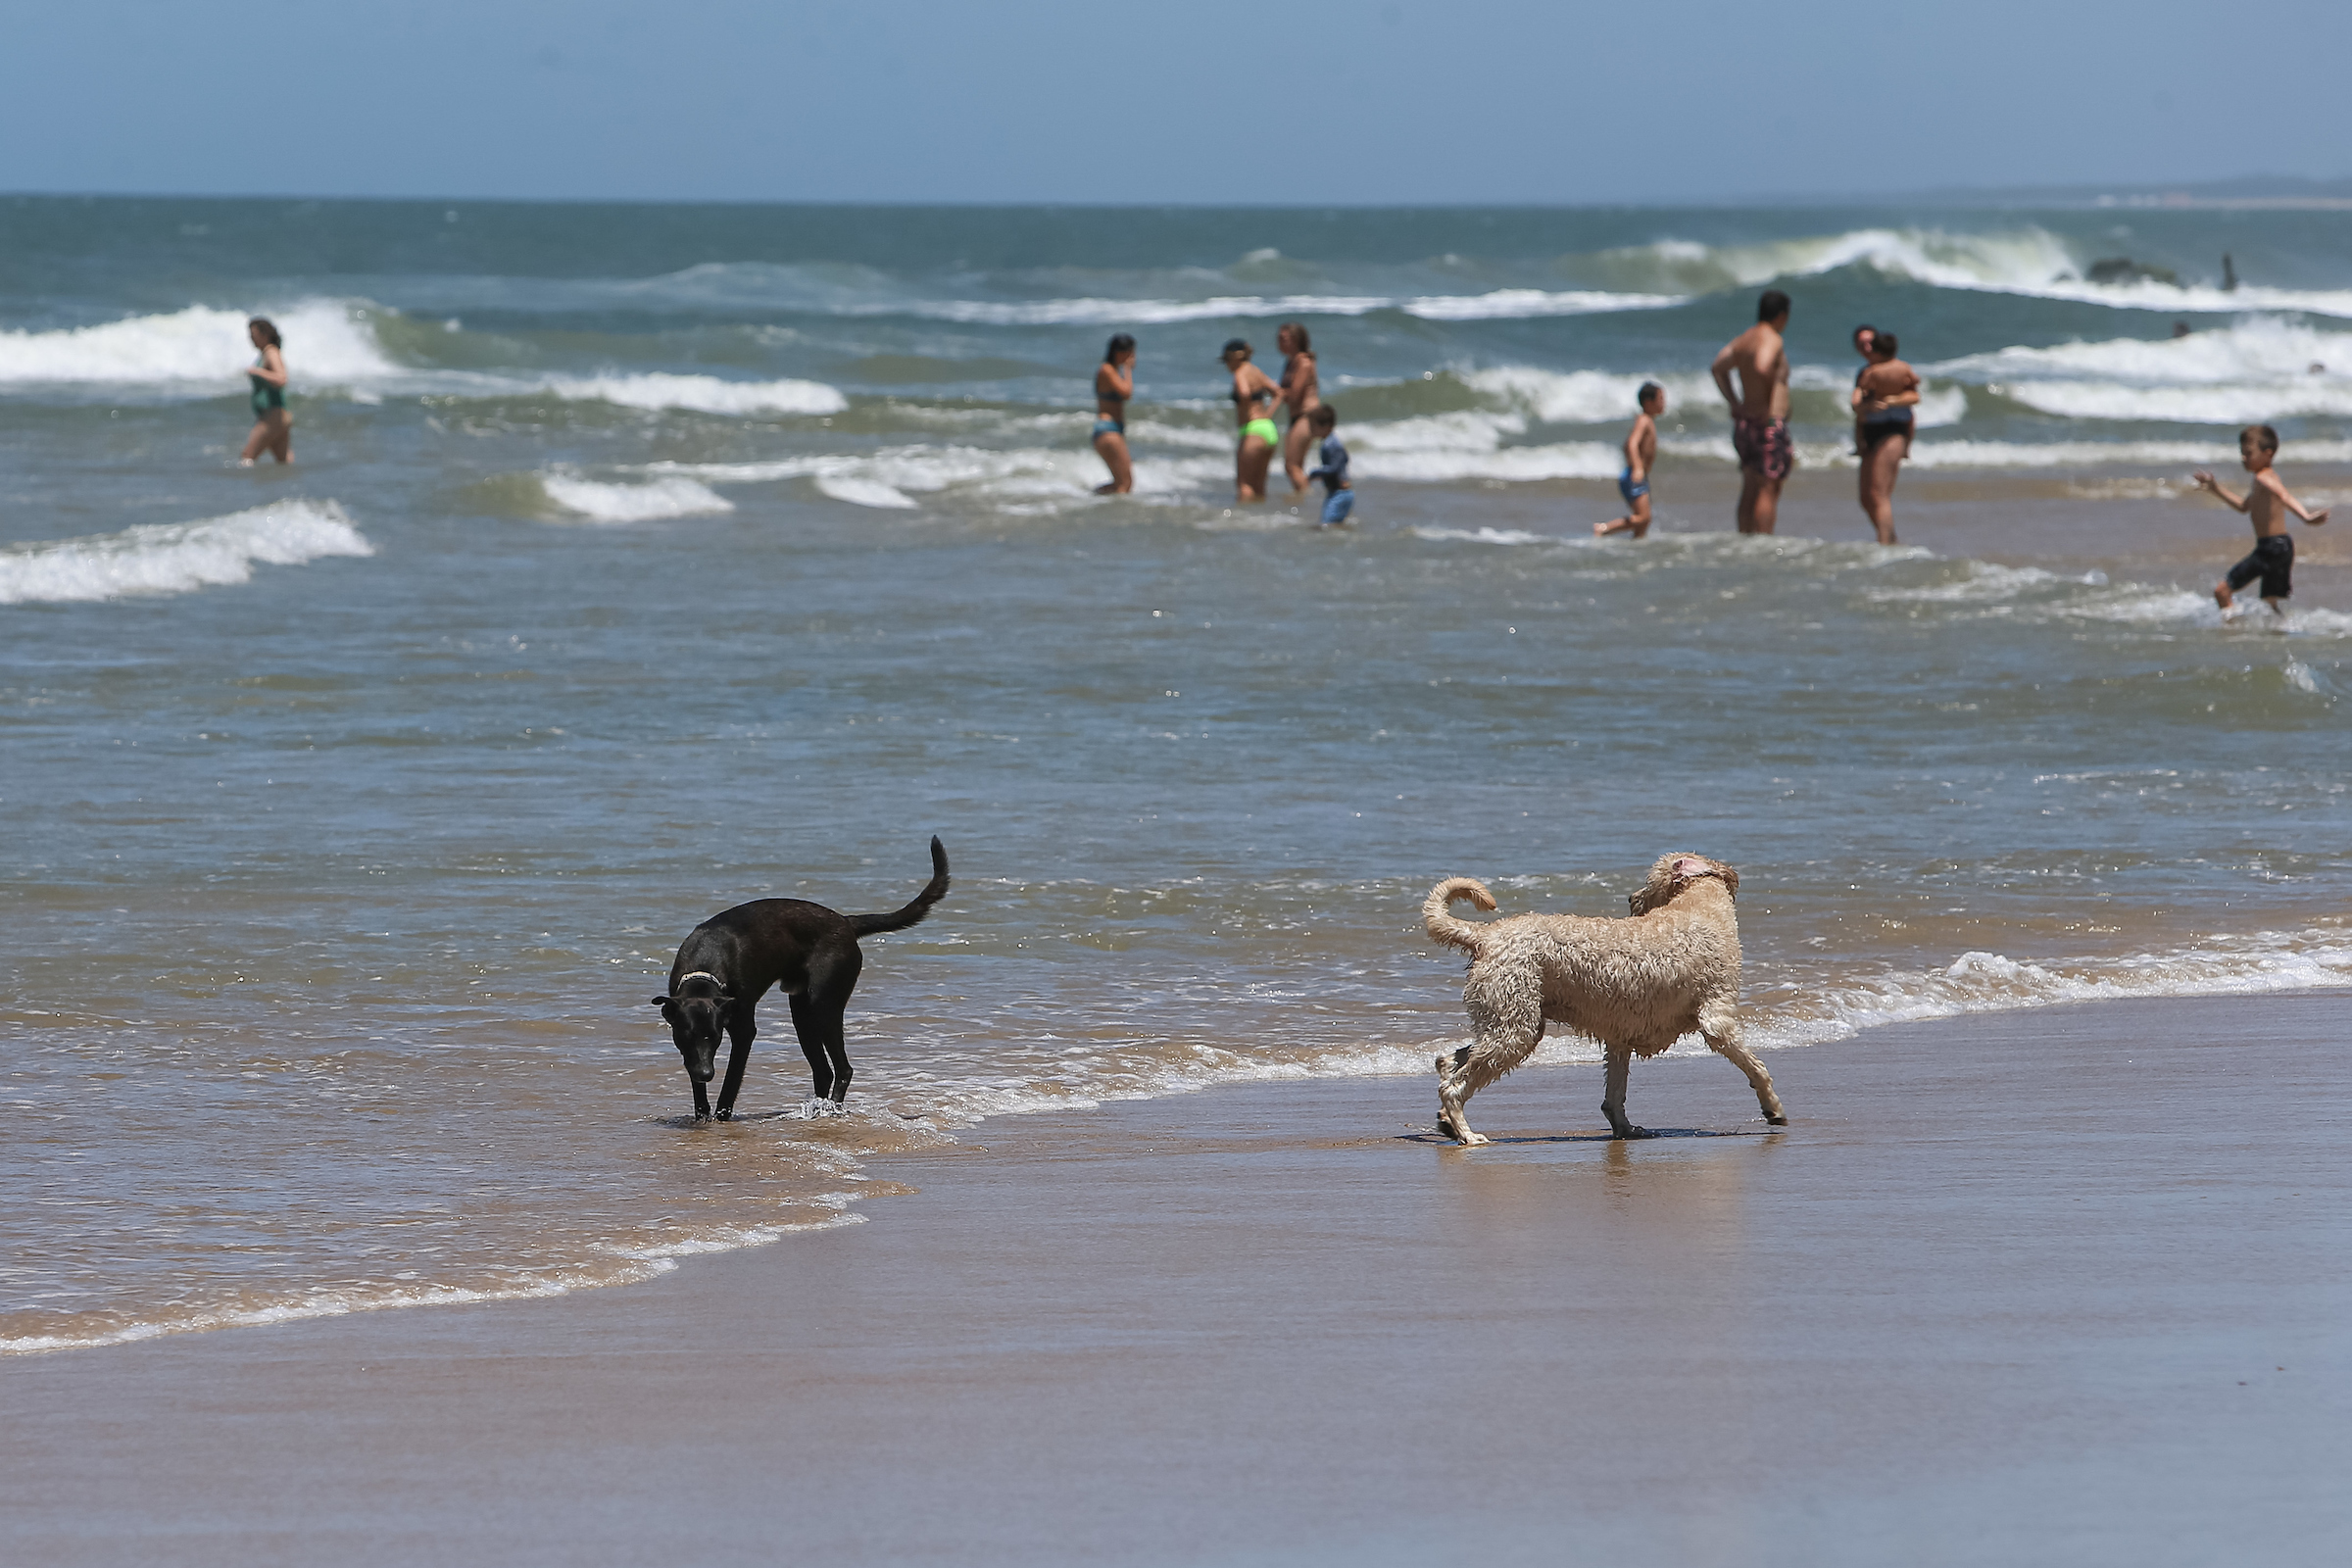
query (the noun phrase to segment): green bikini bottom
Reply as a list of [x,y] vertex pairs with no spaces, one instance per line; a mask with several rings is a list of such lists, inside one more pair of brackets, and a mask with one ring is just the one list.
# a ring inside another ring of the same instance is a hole
[[1245,442],[1254,435],[1271,446],[1279,446],[1280,439],[1273,421],[1269,418],[1258,418],[1244,424],[1241,429],[1241,438]]

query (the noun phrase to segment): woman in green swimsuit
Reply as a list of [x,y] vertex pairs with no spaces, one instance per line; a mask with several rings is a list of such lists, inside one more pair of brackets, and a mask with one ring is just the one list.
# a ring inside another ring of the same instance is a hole
[[1279,386],[1250,360],[1253,351],[1246,339],[1229,339],[1219,358],[1233,377],[1232,398],[1236,404],[1241,435],[1237,456],[1237,502],[1246,503],[1264,501],[1269,468],[1281,439],[1270,415],[1282,395]]
[[286,401],[287,374],[279,332],[269,319],[256,318],[248,320],[249,337],[260,354],[255,367],[246,372],[252,382],[251,405],[257,420],[240,454],[240,466],[251,466],[266,449],[282,465],[291,463],[290,444],[291,417]]

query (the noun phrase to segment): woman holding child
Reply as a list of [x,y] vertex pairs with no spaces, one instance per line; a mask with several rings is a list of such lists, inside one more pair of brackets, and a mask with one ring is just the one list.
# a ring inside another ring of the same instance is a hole
[[[1909,453],[1922,382],[1914,370],[1897,357],[1898,341],[1894,333],[1876,330],[1868,341],[1866,352],[1870,362],[1857,378],[1851,397],[1860,464],[1859,502],[1882,544],[1896,544],[1891,503],[1900,464]],[[1856,331],[1857,348],[1863,347],[1860,331]]]

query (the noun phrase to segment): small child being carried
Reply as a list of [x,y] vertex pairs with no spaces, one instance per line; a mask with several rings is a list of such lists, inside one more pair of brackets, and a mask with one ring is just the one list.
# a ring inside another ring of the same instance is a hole
[[2242,466],[2254,478],[2243,499],[2221,486],[2211,471],[2197,470],[2192,475],[2195,483],[2250,518],[2256,538],[2253,551],[2232,566],[2213,591],[2217,605],[2225,611],[2234,608],[2234,593],[2260,577],[2262,598],[2275,613],[2284,615],[2284,600],[2290,596],[2294,546],[2283,514],[2290,512],[2309,525],[2325,524],[2328,511],[2310,512],[2287,491],[2273,466],[2280,442],[2274,427],[2267,424],[2246,427],[2238,437]]
[[1348,474],[1349,457],[1346,447],[1336,435],[1337,414],[1332,405],[1323,402],[1306,416],[1310,433],[1319,438],[1318,466],[1307,472],[1307,480],[1320,480],[1326,488],[1327,498],[1321,513],[1320,526],[1335,526],[1347,523],[1355,499]]
[[1626,466],[1617,484],[1629,510],[1626,515],[1593,526],[1595,536],[1604,537],[1621,532],[1631,532],[1636,539],[1644,537],[1652,519],[1648,478],[1657,448],[1656,418],[1665,411],[1665,396],[1660,385],[1647,381],[1638,391],[1639,415],[1624,442]]

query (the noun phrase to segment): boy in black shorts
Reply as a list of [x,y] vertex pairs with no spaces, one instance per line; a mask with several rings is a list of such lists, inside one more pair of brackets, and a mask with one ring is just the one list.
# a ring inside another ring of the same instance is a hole
[[2221,486],[2211,472],[2199,469],[2192,474],[2195,483],[2250,518],[2256,537],[2253,551],[2230,568],[2214,590],[2215,603],[2226,612],[2234,606],[2234,594],[2259,577],[2261,596],[2275,613],[2284,614],[2283,601],[2291,594],[2291,570],[2294,552],[2284,515],[2290,512],[2309,525],[2325,524],[2329,513],[2307,511],[2286,489],[2274,468],[2279,439],[2274,428],[2266,424],[2244,428],[2238,439],[2242,465],[2254,480],[2243,499]]

